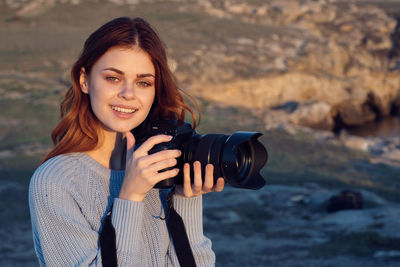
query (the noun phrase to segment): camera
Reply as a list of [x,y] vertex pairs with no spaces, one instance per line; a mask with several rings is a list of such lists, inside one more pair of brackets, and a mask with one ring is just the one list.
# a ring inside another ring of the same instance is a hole
[[[260,141],[256,140],[263,134],[256,132],[237,132],[231,135],[217,134],[197,134],[190,124],[185,122],[179,122],[175,120],[162,120],[151,122],[147,128],[147,138],[151,136],[162,134],[174,136],[171,141],[155,145],[149,152],[149,155],[163,150],[172,149],[177,149],[181,150],[182,154],[177,160],[177,167],[181,170],[178,175],[172,178],[164,180],[156,184],[154,188],[169,188],[175,185],[183,183],[183,167],[184,163],[192,163],[196,161],[200,161],[202,168],[202,173],[204,174],[206,164],[210,163],[214,165],[214,178],[223,177],[227,183],[233,187],[251,189],[260,189],[265,185],[265,181],[259,173],[266,163],[268,158],[268,154],[266,149]],[[193,183],[193,171],[191,177]]]

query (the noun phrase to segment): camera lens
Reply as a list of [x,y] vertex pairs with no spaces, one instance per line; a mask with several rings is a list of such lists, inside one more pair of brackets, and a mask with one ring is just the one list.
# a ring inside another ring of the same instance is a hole
[[249,147],[245,144],[240,144],[235,151],[236,165],[236,167],[238,170],[239,175],[237,180],[242,180],[248,175],[252,161],[252,159]]
[[221,163],[222,161],[221,167],[223,175],[228,183],[232,186],[241,188],[258,189],[265,185],[265,181],[259,172],[267,162],[268,156],[267,152],[264,146],[256,139],[263,134],[254,132],[237,132],[227,138],[223,148],[222,156]]

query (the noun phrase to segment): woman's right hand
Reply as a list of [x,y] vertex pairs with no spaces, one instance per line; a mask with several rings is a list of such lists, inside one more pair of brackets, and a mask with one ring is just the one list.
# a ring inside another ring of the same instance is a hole
[[182,153],[178,150],[165,150],[149,155],[148,152],[157,144],[170,141],[173,136],[161,135],[152,136],[141,145],[138,149],[134,150],[135,138],[131,132],[126,132],[127,145],[126,158],[125,177],[120,191],[119,198],[134,201],[143,201],[148,191],[154,187],[154,185],[163,180],[174,177],[178,174],[179,170],[178,168],[158,172],[164,169],[175,166],[177,163],[176,157],[177,159]]

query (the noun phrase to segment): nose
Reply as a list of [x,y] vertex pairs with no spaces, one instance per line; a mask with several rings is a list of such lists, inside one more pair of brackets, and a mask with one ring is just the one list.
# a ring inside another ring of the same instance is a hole
[[125,82],[122,87],[118,95],[120,97],[126,100],[130,100],[135,99],[135,88],[134,83],[129,82]]

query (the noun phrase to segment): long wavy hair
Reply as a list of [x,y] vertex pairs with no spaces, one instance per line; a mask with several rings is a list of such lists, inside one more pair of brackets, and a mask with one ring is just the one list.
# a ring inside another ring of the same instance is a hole
[[[57,155],[73,152],[81,152],[93,150],[98,144],[101,124],[94,114],[90,105],[89,96],[81,92],[80,75],[83,67],[88,75],[93,66],[101,56],[113,47],[129,47],[136,46],[148,53],[155,68],[155,87],[156,95],[151,109],[146,119],[138,128],[139,129],[152,120],[163,119],[174,119],[180,122],[184,121],[186,110],[190,113],[193,120],[193,126],[196,127],[196,116],[191,108],[185,102],[182,93],[187,94],[178,88],[176,81],[168,66],[165,47],[157,34],[147,22],[141,18],[119,17],[105,24],[89,36],[84,45],[83,51],[73,66],[71,72],[72,85],[68,90],[61,104],[61,120],[54,129],[51,135],[54,145],[53,149],[44,158],[43,162]],[[135,137],[141,132],[136,131]]]

